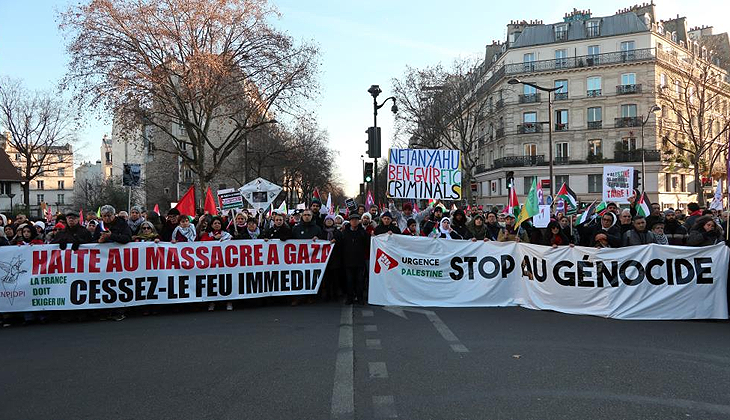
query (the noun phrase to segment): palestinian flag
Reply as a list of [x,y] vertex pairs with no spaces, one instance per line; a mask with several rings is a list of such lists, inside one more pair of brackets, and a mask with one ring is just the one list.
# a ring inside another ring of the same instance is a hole
[[636,204],[636,211],[638,215],[645,217],[649,216],[651,212],[651,203],[648,197],[644,191],[640,197]]
[[594,200],[586,209],[576,220],[575,225],[577,226],[585,223],[589,221],[591,217],[596,211],[596,205]]
[[318,188],[315,188],[312,195],[312,202],[318,202],[321,204],[322,201],[321,198]]
[[563,183],[557,194],[557,199],[562,199],[565,204],[565,215],[574,215],[577,211],[577,196],[574,191],[569,188],[566,183]]
[[602,216],[605,212],[607,209],[607,203],[604,201],[603,201],[597,205],[594,212]]
[[508,202],[507,206],[503,209],[503,214],[511,214],[515,216],[516,219],[519,215],[520,211],[520,206],[515,189],[511,188],[509,193]]

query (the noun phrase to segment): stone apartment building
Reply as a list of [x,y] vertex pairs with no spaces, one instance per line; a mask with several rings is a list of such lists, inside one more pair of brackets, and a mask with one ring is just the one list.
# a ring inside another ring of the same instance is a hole
[[[652,108],[672,99],[662,95],[660,86],[673,63],[667,58],[695,54],[712,64],[722,85],[727,87],[727,64],[730,60],[730,45],[726,34],[714,35],[711,28],[687,29],[685,18],[657,21],[653,3],[620,10],[613,16],[595,17],[588,11],[575,10],[565,15],[563,22],[545,25],[542,21],[510,22],[507,26],[507,40],[487,46],[484,73],[477,88],[480,95],[489,99],[490,111],[482,125],[478,144],[479,164],[476,173],[478,204],[501,207],[507,202],[507,174],[513,175],[517,194],[524,197],[536,176],[540,182],[549,178],[548,94],[522,84],[507,84],[511,78],[548,88],[559,87],[552,95],[552,129],[554,186],[555,192],[565,181],[583,201],[601,200],[603,165],[631,166],[640,171],[644,158],[646,171],[639,176],[651,200],[665,207],[684,208],[692,199],[693,171],[669,163],[667,145],[662,139],[667,133],[661,122],[668,117],[662,111],[652,112]],[[702,44],[711,39],[718,46],[702,58]],[[730,96],[723,94],[726,103]]]

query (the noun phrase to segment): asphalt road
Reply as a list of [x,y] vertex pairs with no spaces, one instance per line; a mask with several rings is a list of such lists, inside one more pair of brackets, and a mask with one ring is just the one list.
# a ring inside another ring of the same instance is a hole
[[714,321],[622,321],[516,308],[408,309],[313,304],[296,307],[282,306],[256,307],[230,312],[197,312],[131,317],[121,322],[107,321],[13,327],[0,330],[2,357],[0,365],[0,419],[366,419],[383,418],[424,419],[730,419],[730,323]]

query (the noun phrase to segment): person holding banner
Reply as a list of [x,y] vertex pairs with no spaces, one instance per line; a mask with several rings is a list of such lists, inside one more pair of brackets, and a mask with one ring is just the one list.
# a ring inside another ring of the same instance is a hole
[[440,222],[438,230],[434,230],[428,237],[435,238],[458,239],[464,239],[459,233],[452,228],[451,224],[451,220],[447,217],[443,217]]
[[356,213],[349,215],[349,224],[343,232],[342,245],[342,263],[345,272],[346,286],[346,305],[352,305],[356,300],[359,305],[365,305],[364,294],[364,280],[366,264],[368,258],[370,237],[365,231],[360,223],[360,216]]
[[12,243],[14,245],[40,245],[45,243],[42,240],[37,238],[38,234],[35,228],[28,224],[21,225],[18,233]]
[[[477,214],[472,217],[472,219],[467,223],[467,227],[470,233],[472,241],[482,240],[487,241],[488,230],[484,222],[484,218],[481,214]],[[495,219],[496,222],[496,216]]]
[[115,242],[123,244],[131,242],[132,236],[129,226],[125,220],[116,216],[115,208],[110,205],[105,205],[100,208],[101,221],[97,226],[92,241],[100,243]]
[[429,236],[432,232],[440,230],[439,229],[440,220],[443,218],[443,210],[438,199],[433,204],[433,206],[424,210],[425,213],[424,218],[425,222],[421,224],[421,234],[424,236]]
[[386,233],[391,234],[399,234],[402,232],[397,225],[393,223],[393,219],[390,212],[388,210],[382,214],[380,218],[381,222],[374,230],[374,235],[378,235]]
[[471,239],[471,233],[466,225],[467,223],[466,216],[465,212],[461,209],[455,209],[451,221],[451,226],[454,231],[458,233],[461,238],[466,240]]
[[280,214],[276,214],[273,219],[273,225],[266,230],[262,238],[266,241],[270,239],[278,239],[283,241],[291,238],[292,234],[291,230],[288,225],[284,221],[284,215]]
[[502,228],[499,223],[497,214],[493,211],[487,214],[486,219],[486,231],[487,231],[485,239],[493,241],[497,241]]
[[133,240],[136,242],[152,242],[159,243],[159,236],[153,224],[149,221],[145,221],[140,225],[140,229],[137,235],[133,236]]
[[262,236],[259,228],[257,224],[257,221],[255,217],[249,217],[246,222],[246,226],[240,239],[248,240],[253,239],[257,239]]
[[705,215],[697,218],[689,234],[687,245],[697,247],[714,245],[723,241],[724,239],[724,233],[720,227],[716,224],[711,215]]
[[324,239],[335,245],[332,250],[319,291],[319,295],[324,301],[336,300],[338,297],[338,282],[341,277],[341,261],[342,257],[341,246],[343,239],[343,233],[335,226],[335,216],[331,215],[327,215],[324,220],[323,239]]
[[639,215],[633,218],[633,229],[626,232],[623,238],[623,246],[642,245],[653,243],[657,243],[656,238],[653,233],[647,229],[647,224],[646,219],[642,216]]
[[59,244],[60,249],[66,249],[67,244],[71,244],[71,250],[78,250],[80,244],[84,244],[92,242],[92,236],[89,231],[78,223],[79,219],[77,213],[71,212],[66,215],[68,226],[63,230],[57,234],[51,242],[53,244]]
[[247,219],[244,213],[240,212],[234,216],[234,221],[228,229],[228,233],[230,233],[233,239],[244,239],[245,231],[247,227]]
[[614,213],[606,211],[600,218],[600,224],[596,226],[590,238],[590,247],[601,248],[617,248],[621,247],[622,240],[619,228],[616,225],[616,217]]
[[551,247],[555,248],[559,246],[574,246],[570,239],[563,231],[559,222],[552,219],[548,224],[547,230],[545,234],[544,244]]
[[313,220],[313,211],[310,209],[305,209],[301,215],[301,220],[293,229],[293,239],[318,239],[322,237],[322,232],[320,227]]
[[515,228],[515,216],[510,213],[505,214],[505,227],[500,232],[497,240],[500,242],[507,242],[514,241],[519,242],[530,243],[529,238],[527,234],[524,229],[520,228]]
[[175,208],[171,208],[168,212],[164,223],[160,231],[160,237],[161,241],[168,242],[172,241],[172,236],[174,229],[178,226],[179,222],[180,211]]
[[233,239],[231,235],[223,229],[223,222],[220,216],[212,216],[210,224],[207,230],[201,236],[199,240],[202,241],[219,241],[221,242]]

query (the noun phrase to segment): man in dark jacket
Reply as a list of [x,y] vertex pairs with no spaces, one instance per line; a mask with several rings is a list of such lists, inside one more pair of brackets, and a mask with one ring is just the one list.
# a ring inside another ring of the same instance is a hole
[[670,245],[678,245],[682,246],[686,244],[688,233],[687,229],[677,220],[675,210],[669,209],[664,211],[665,217],[664,233],[667,238]]
[[373,234],[378,235],[390,232],[390,233],[399,234],[402,232],[397,225],[393,221],[392,215],[389,211],[385,211],[380,217],[380,223],[375,229]]
[[466,226],[467,222],[465,213],[462,209],[458,209],[454,211],[451,222],[452,229],[458,233],[463,239],[467,240],[472,238],[472,235],[470,231]]
[[320,199],[314,198],[310,206],[312,213],[312,220],[316,225],[322,229],[324,225],[324,219],[326,215],[320,212],[322,205]]
[[179,223],[180,212],[177,208],[173,208],[168,211],[162,228],[160,232],[160,241],[171,242],[173,232]]
[[97,226],[92,241],[100,243],[116,242],[121,244],[125,244],[131,241],[132,234],[127,221],[122,218],[116,216],[115,209],[110,205],[105,205],[100,208],[101,221]]
[[313,220],[313,211],[310,209],[305,209],[301,215],[301,220],[293,229],[293,239],[311,239],[316,238],[318,239],[322,237],[322,230]]
[[653,232],[648,230],[646,220],[643,216],[635,216],[633,222],[633,229],[626,232],[623,238],[623,246],[641,245],[653,243],[657,243]]
[[646,217],[647,230],[651,230],[653,226],[656,222],[662,221],[664,220],[664,216],[658,203],[652,203],[651,207],[651,211],[650,215]]
[[286,240],[292,238],[292,232],[288,225],[284,221],[284,216],[280,214],[274,215],[274,222],[272,226],[268,229],[267,229],[262,238],[265,240],[271,239],[275,239]]
[[71,212],[66,215],[67,227],[58,234],[51,243],[55,244],[59,244],[61,249],[66,249],[67,244],[71,244],[71,250],[77,250],[80,244],[84,244],[92,242],[92,235],[86,228],[78,223],[79,219],[76,213]]
[[342,252],[342,263],[345,272],[347,297],[346,304],[351,305],[356,299],[359,304],[364,304],[364,273],[368,256],[368,250],[370,238],[360,224],[360,216],[356,213],[350,215],[350,224],[343,229],[343,238],[341,242]]
[[422,225],[421,230],[421,236],[427,236],[432,233],[434,229],[438,229],[442,218],[443,218],[443,211],[442,206],[434,205],[430,213],[430,217],[426,217]]
[[688,216],[685,220],[684,227],[690,232],[697,218],[702,217],[702,210],[696,202],[692,202],[687,205],[688,212]]
[[498,222],[497,215],[495,212],[488,212],[486,219],[486,239],[493,241],[497,241],[501,230],[501,227]]

